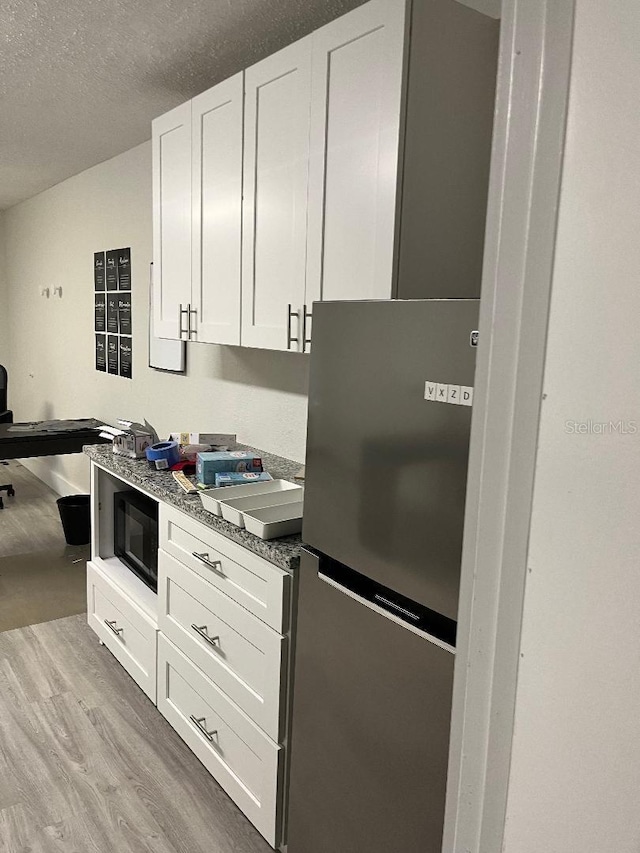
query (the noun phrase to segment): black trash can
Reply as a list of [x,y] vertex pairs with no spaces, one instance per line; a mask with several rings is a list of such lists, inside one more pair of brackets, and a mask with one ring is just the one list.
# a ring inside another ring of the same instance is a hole
[[84,545],[90,542],[91,527],[90,520],[90,496],[81,494],[58,498],[57,503],[66,541],[70,545]]

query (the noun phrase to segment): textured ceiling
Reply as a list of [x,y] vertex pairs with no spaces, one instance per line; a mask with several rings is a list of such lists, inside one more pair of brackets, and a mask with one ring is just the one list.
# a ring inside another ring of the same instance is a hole
[[0,209],[8,207],[150,138],[150,120],[360,4],[363,0],[150,0],[3,0],[0,8]]

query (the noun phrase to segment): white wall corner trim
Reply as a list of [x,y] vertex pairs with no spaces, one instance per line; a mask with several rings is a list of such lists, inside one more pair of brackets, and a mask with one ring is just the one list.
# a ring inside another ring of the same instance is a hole
[[482,291],[480,334],[468,484],[446,818],[443,853],[497,853],[502,849],[510,765],[527,553],[559,197],[571,59],[574,0],[504,0],[502,13],[500,57]]

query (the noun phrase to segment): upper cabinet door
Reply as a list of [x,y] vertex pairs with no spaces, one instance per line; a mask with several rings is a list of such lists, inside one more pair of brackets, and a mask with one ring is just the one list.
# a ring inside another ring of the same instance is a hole
[[306,262],[307,193],[309,142],[311,53],[311,37],[307,37],[245,71],[245,130],[242,276],[242,345],[284,350],[302,350],[302,305],[304,301]]
[[368,299],[387,299],[392,297],[392,273],[405,24],[405,0],[372,0],[313,33],[311,144],[309,188],[307,303],[317,300]]
[[154,323],[156,336],[163,338],[178,339],[187,337],[180,331],[187,328],[188,318],[187,312],[191,291],[191,101],[152,121],[153,221],[154,291]]
[[242,71],[192,100],[193,191],[192,268],[192,339],[202,342],[239,345],[240,338],[242,198],[243,76]]

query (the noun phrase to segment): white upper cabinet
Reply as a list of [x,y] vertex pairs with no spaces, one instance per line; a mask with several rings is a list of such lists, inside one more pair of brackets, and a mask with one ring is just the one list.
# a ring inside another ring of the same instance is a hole
[[191,103],[192,129],[192,250],[190,316],[192,333],[191,339],[201,342],[240,345],[241,255],[242,214],[243,77],[242,72],[193,99]]
[[478,295],[482,264],[499,27],[497,22],[461,3],[396,0],[371,0],[153,122],[154,314],[156,332],[160,337],[301,352],[310,352],[313,301],[354,300]]
[[152,127],[153,193],[154,321],[155,332],[158,337],[175,339],[184,338],[188,322],[188,307],[191,289],[191,101],[154,120]]
[[260,62],[245,72],[245,116],[242,272],[242,345],[285,350],[302,350],[302,308],[305,292],[311,65],[312,37],[307,37]]
[[303,352],[309,351],[313,300],[391,299],[405,34],[405,0],[372,0],[153,122],[153,140],[155,324],[159,337]]
[[392,271],[405,29],[405,0],[372,0],[313,33],[311,123],[306,300],[387,299],[392,297]]

